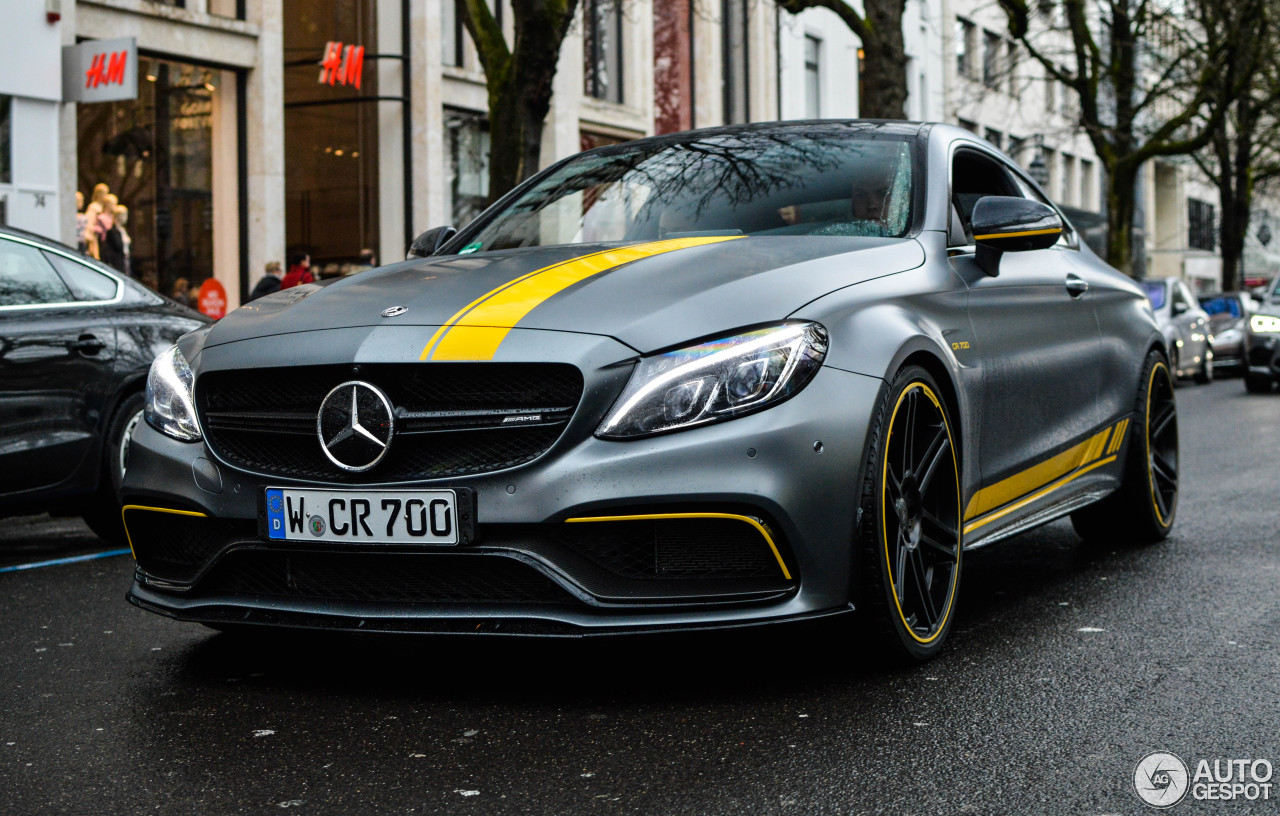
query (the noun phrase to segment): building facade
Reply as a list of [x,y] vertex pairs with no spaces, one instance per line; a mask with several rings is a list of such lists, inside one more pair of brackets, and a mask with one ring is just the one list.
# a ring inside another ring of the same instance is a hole
[[[259,278],[266,263],[305,251],[321,276],[350,272],[368,250],[382,263],[399,259],[414,235],[432,226],[466,223],[484,206],[488,188],[487,92],[475,50],[451,0],[62,0],[61,17],[27,3],[0,33],[0,86],[0,221],[77,243],[76,192],[90,200],[101,184],[129,209],[130,274],[168,295],[194,290],[209,277],[222,283],[233,309]],[[543,164],[585,149],[654,134],[729,123],[858,116],[860,43],[837,15],[820,8],[792,16],[768,0],[579,0],[579,16],[562,47],[543,143]],[[1054,82],[1008,38],[999,8],[978,0],[908,0],[904,21],[909,118],[955,122],[990,140],[1033,172],[1097,246],[1105,182],[1097,157],[1076,123],[1074,95]],[[1161,161],[1146,170],[1141,192],[1147,274],[1186,276],[1211,289],[1215,275],[1214,192],[1182,164]],[[126,100],[71,102],[63,95],[63,48],[119,38],[136,41],[137,90]],[[509,38],[516,33],[508,0],[490,0]]]

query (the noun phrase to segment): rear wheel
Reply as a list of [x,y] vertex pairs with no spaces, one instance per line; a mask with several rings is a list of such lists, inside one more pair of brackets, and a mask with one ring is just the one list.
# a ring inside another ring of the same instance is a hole
[[1075,530],[1085,540],[1143,544],[1158,542],[1168,536],[1176,514],[1179,480],[1179,454],[1176,406],[1172,374],[1159,351],[1152,351],[1147,357],[1135,409],[1138,420],[1133,423],[1136,433],[1129,443],[1121,488],[1105,499],[1075,512],[1071,517]]
[[877,410],[865,468],[859,536],[860,601],[870,619],[872,633],[888,654],[897,658],[918,661],[931,658],[939,652],[952,622],[961,566],[961,515],[958,469],[954,438],[940,390],[925,368],[911,366],[898,373]]
[[1270,377],[1251,374],[1245,374],[1245,384],[1246,390],[1250,393],[1270,393],[1273,388],[1273,381]]
[[143,418],[144,396],[139,392],[128,395],[117,407],[104,438],[102,469],[99,491],[83,514],[84,519],[92,531],[100,537],[113,544],[123,544],[127,541],[121,515],[120,495],[124,476],[128,467],[131,435]]

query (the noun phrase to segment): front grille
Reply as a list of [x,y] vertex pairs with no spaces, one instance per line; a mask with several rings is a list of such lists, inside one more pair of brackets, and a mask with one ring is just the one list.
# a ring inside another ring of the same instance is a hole
[[418,554],[239,551],[227,554],[196,588],[199,593],[287,597],[310,600],[383,603],[462,604],[550,604],[574,602],[569,594],[534,569],[514,559],[502,556],[473,554]]
[[[562,433],[581,397],[584,380],[576,367],[565,364],[435,363],[411,365],[307,366],[286,368],[207,372],[201,376],[196,386],[197,405],[206,438],[216,454],[235,466],[268,475],[345,483],[368,483],[421,480],[483,473],[522,465],[545,453]],[[396,434],[385,459],[368,472],[350,473],[335,466],[324,454],[316,434],[316,417],[324,397],[336,386],[351,379],[371,382],[386,393],[396,412]]]

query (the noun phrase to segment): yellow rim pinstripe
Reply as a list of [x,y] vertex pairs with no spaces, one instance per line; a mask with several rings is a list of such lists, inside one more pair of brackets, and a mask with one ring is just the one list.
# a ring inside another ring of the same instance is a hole
[[506,283],[477,298],[455,314],[435,332],[423,349],[419,360],[491,360],[510,330],[532,310],[556,294],[585,279],[635,261],[677,250],[736,239],[743,236],[704,236],[659,241],[621,247],[591,254],[536,270]]
[[887,537],[887,527],[885,523],[887,509],[885,505],[889,447],[895,419],[903,400],[913,390],[920,389],[939,411],[952,453],[953,470],[955,474],[957,512],[961,502],[957,461],[954,454],[955,448],[945,410],[930,388],[922,382],[913,382],[907,386],[899,396],[889,420],[889,430],[881,450],[882,465],[880,515],[879,520],[886,570],[889,577],[889,589],[899,617],[909,635],[920,644],[927,645],[937,638],[943,630],[948,619],[953,603],[960,570],[962,551],[962,541],[956,541],[956,560],[948,590],[946,607],[937,624],[936,631],[927,638],[920,638],[906,619],[898,599]]
[[124,526],[126,534],[126,540],[129,545],[131,554],[136,562],[136,554],[134,551],[131,535],[129,531],[125,513],[131,510],[137,510],[195,517],[207,517],[207,514],[200,512],[136,505],[124,505],[121,510],[122,525]]
[[706,512],[702,513],[668,513],[587,517],[578,517],[566,519],[566,523],[582,523],[620,521],[677,519],[726,519],[744,522],[755,528],[765,540],[772,552],[785,578],[790,581],[792,577],[781,555],[768,528],[757,519],[750,516],[724,513]]

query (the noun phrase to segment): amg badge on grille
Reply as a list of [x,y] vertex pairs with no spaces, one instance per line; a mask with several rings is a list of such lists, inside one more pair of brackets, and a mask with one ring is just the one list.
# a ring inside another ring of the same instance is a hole
[[325,455],[337,466],[349,472],[363,472],[372,468],[386,456],[394,431],[394,411],[388,398],[380,389],[364,381],[349,381],[337,386],[324,398],[317,416],[317,435]]

